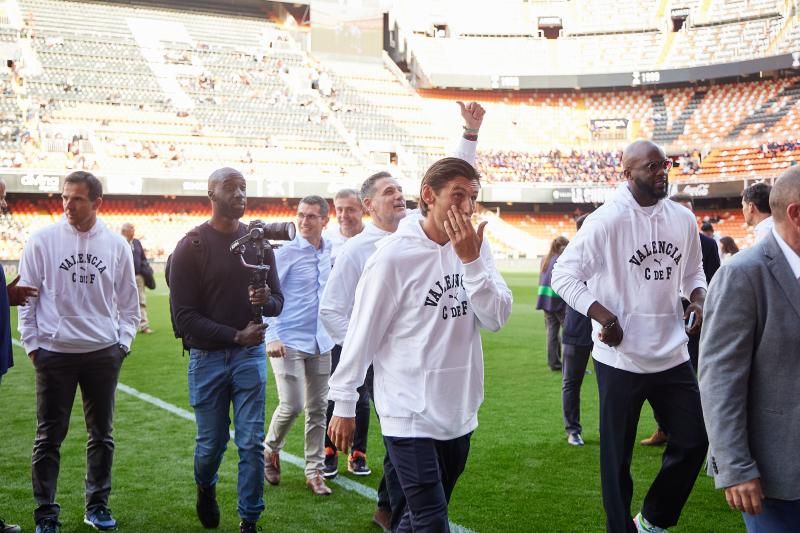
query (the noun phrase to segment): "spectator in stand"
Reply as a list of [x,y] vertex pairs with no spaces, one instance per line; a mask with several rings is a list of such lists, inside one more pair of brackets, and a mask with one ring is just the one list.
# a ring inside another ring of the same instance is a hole
[[733,256],[739,252],[739,249],[734,239],[729,236],[725,236],[720,239],[721,257],[721,261],[723,265],[727,263]]
[[[567,306],[563,330],[563,347],[562,408],[568,444],[575,446],[583,446],[582,429],[580,422],[580,391],[593,346],[591,319]],[[588,214],[579,217],[576,221],[576,226],[579,231]]]
[[755,227],[755,242],[758,242],[768,235],[772,229],[773,223],[769,201],[771,186],[762,182],[753,184],[744,191],[742,198],[742,209],[746,225]]
[[540,264],[540,277],[536,309],[543,310],[547,335],[547,363],[551,370],[558,371],[562,370],[561,351],[561,340],[560,331],[564,323],[567,305],[555,291],[550,287],[553,269],[558,258],[570,242],[567,238],[560,236],[552,241],[548,253],[542,260]]

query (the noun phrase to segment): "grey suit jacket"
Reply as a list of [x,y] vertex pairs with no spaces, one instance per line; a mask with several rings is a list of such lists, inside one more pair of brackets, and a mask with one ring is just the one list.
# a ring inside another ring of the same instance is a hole
[[800,500],[800,285],[772,233],[751,248],[738,254],[718,271],[711,283],[705,305],[699,364],[699,380],[703,411],[709,439],[709,473],[714,476],[717,488],[722,488],[760,477],[766,497],[785,500]]

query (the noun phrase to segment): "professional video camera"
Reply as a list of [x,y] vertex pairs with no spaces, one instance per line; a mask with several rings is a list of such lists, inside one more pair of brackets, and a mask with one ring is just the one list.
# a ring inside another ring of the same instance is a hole
[[[265,223],[259,220],[253,220],[248,226],[247,233],[230,245],[230,252],[239,255],[242,265],[251,270],[250,284],[254,289],[266,287],[267,281],[267,276],[270,266],[265,263],[265,250],[276,248],[268,241],[292,241],[297,231],[293,222],[287,222]],[[250,264],[245,261],[244,254],[249,245],[256,249],[257,264]],[[252,305],[253,321],[257,323],[263,323],[263,305]]]

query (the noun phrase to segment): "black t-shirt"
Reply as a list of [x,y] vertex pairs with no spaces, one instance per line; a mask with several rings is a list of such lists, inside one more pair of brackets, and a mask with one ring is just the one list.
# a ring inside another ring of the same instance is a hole
[[[240,257],[229,250],[231,243],[246,234],[247,226],[241,222],[236,232],[229,234],[218,232],[206,222],[196,228],[199,244],[193,244],[193,238],[187,235],[178,244],[172,255],[170,270],[170,299],[175,320],[179,329],[183,332],[186,345],[192,348],[215,350],[237,346],[233,339],[237,331],[244,328],[253,319],[248,290],[252,271],[241,264]],[[273,251],[269,248],[265,254],[265,263],[271,266],[266,280],[271,294],[264,308],[264,316],[276,316],[280,314],[284,300],[282,295]],[[248,245],[243,257],[250,264],[255,264],[257,260],[255,247]]]

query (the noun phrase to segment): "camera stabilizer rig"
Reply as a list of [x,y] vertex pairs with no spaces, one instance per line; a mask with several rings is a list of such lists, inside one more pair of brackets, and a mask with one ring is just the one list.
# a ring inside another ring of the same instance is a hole
[[[296,232],[294,222],[265,223],[259,220],[250,221],[246,234],[233,242],[230,246],[230,252],[239,255],[242,265],[251,271],[250,286],[255,289],[266,287],[267,283],[267,277],[270,266],[265,263],[265,251],[277,247],[269,242],[270,240],[289,241],[294,239]],[[263,323],[263,305],[252,305],[253,321],[257,323]],[[255,248],[257,260],[256,264],[248,264],[243,256],[248,246]]]

